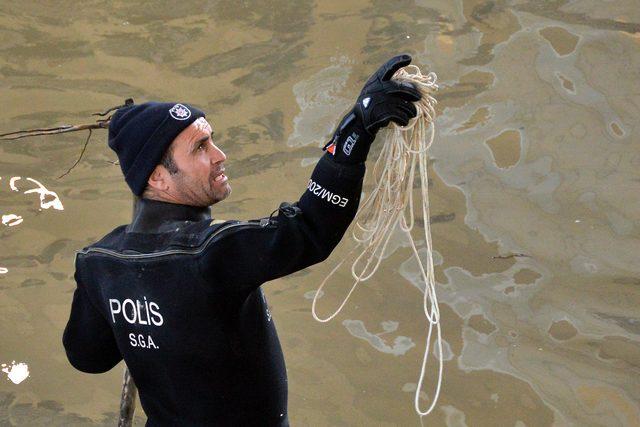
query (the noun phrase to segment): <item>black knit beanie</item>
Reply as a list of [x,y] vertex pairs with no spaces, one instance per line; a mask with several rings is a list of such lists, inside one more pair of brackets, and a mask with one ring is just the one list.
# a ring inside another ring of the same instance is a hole
[[197,119],[205,116],[204,112],[187,104],[171,103],[148,102],[143,104],[126,106],[117,110],[110,121],[108,134],[108,144],[117,154],[125,180],[135,195],[141,196],[147,184],[149,177],[176,136]]

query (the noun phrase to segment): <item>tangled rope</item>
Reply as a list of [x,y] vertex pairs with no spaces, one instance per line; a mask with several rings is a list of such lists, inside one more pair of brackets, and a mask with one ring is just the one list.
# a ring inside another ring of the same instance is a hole
[[[397,71],[391,79],[413,83],[422,94],[421,100],[415,103],[418,114],[405,128],[394,124],[387,136],[381,152],[373,168],[373,175],[377,185],[361,206],[356,216],[352,236],[357,243],[353,250],[328,274],[315,293],[312,305],[313,318],[320,322],[327,322],[334,318],[343,308],[359,283],[370,279],[379,267],[393,231],[397,225],[406,235],[418,264],[425,285],[423,307],[428,323],[427,341],[414,401],[416,412],[421,416],[429,414],[435,407],[441,388],[443,365],[441,331],[439,321],[440,317],[435,286],[428,194],[427,151],[434,139],[435,99],[430,95],[438,89],[436,73],[422,74],[417,66],[410,65]],[[351,272],[355,282],[342,302],[334,313],[325,318],[320,318],[316,312],[317,299],[329,279],[358,248],[363,248],[352,263]],[[436,389],[431,403],[426,411],[420,411],[419,398],[425,374],[434,327],[436,334],[435,343],[439,363]],[[425,267],[421,259],[411,232],[415,224],[413,187],[416,171],[418,165],[424,224],[424,234],[427,254]]]

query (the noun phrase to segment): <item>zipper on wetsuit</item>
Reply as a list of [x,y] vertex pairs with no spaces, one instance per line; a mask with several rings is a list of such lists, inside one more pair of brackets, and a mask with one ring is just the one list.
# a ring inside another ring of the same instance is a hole
[[84,251],[77,251],[77,253],[86,254],[93,252],[101,253],[119,258],[134,259],[151,258],[177,254],[197,254],[203,251],[212,240],[221,233],[232,228],[243,227],[256,227],[265,228],[270,225],[274,225],[276,223],[268,218],[264,218],[257,220],[242,221],[235,223],[229,224],[220,228],[210,235],[201,245],[194,249],[174,249],[150,253],[125,254],[108,249],[100,248],[90,248]]

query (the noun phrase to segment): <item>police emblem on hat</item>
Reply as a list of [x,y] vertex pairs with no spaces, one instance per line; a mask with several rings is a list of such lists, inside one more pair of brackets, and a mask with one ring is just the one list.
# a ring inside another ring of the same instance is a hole
[[185,106],[181,104],[176,104],[169,110],[169,113],[174,119],[179,120],[187,120],[191,115],[191,111]]

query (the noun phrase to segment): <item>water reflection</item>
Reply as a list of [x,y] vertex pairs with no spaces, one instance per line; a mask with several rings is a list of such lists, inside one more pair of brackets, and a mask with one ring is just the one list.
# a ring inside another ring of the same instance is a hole
[[300,111],[293,121],[293,133],[288,137],[287,145],[294,147],[312,144],[318,145],[323,144],[324,139],[333,131],[340,117],[336,117],[336,111],[346,110],[353,104],[353,100],[344,96],[345,85],[351,73],[351,69],[345,57],[334,61],[334,64],[319,71],[309,78],[294,85],[293,89]]
[[382,338],[382,335],[396,331],[400,323],[393,321],[384,321],[380,323],[384,332],[373,333],[368,331],[362,321],[358,320],[344,319],[342,323],[350,334],[357,338],[367,341],[372,347],[381,352],[398,356],[406,354],[411,348],[415,347],[415,343],[408,337],[398,335],[393,340],[393,345],[387,344],[385,338]]
[[[37,185],[37,187],[23,191],[24,194],[38,193],[40,200],[40,206],[39,210],[52,208],[56,210],[64,210],[63,204],[56,193],[47,189],[42,183],[32,178],[28,177],[25,179]],[[24,220],[23,216],[11,213],[7,214],[2,213],[2,224],[11,227],[21,224]],[[19,192],[19,190],[16,183],[23,178],[19,176],[14,176],[9,179],[9,186],[12,191]]]

